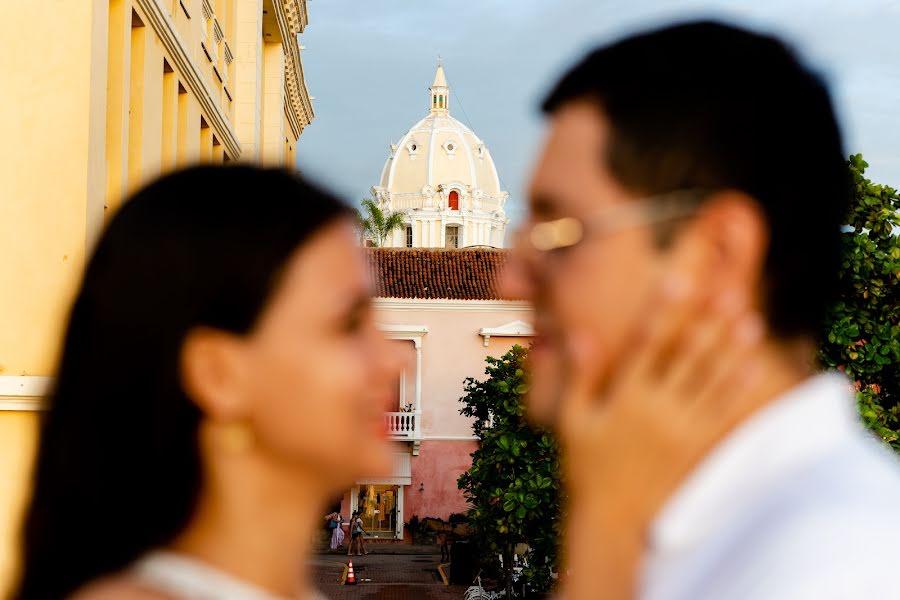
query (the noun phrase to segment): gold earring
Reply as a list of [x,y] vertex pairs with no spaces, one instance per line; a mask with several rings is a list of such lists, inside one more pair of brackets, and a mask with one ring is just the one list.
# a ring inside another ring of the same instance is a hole
[[255,443],[255,436],[253,431],[248,424],[241,422],[236,421],[232,422],[224,423],[218,425],[219,433],[218,437],[223,448],[230,453],[244,453],[251,449]]

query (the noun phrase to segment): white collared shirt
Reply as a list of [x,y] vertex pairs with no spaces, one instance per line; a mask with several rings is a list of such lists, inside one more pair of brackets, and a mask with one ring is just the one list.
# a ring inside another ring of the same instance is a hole
[[900,566],[900,460],[858,422],[848,381],[837,373],[812,377],[751,417],[712,451],[664,506],[653,524],[640,580],[642,600],[763,600],[900,598],[900,587],[891,579]]

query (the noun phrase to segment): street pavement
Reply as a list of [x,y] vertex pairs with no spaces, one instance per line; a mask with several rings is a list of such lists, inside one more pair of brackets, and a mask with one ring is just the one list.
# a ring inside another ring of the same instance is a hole
[[[429,548],[429,553],[408,554],[384,553],[397,551],[387,546],[382,550],[376,544],[368,555],[349,557],[345,554],[333,553],[315,555],[310,561],[316,587],[330,600],[368,600],[372,599],[387,600],[448,600],[452,598],[462,598],[467,586],[445,586],[438,570],[440,555]],[[357,586],[341,585],[347,559],[352,559],[357,581]],[[448,566],[444,571],[449,576]]]

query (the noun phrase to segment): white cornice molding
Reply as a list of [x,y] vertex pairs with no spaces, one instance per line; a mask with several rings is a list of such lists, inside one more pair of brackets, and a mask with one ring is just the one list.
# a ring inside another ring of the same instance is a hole
[[411,335],[416,337],[420,337],[428,333],[428,326],[420,325],[383,324],[378,324],[377,326],[379,330],[386,334],[394,334]]
[[208,118],[213,129],[217,134],[232,160],[239,159],[242,151],[240,143],[230,121],[222,107],[215,99],[208,83],[201,73],[197,64],[190,55],[170,16],[159,0],[134,0],[135,4],[141,9],[148,21],[147,25],[151,27],[160,39],[167,53],[183,78],[183,82],[199,101],[205,117]]
[[447,311],[482,312],[518,312],[533,313],[533,308],[529,302],[504,300],[467,300],[433,299],[378,298],[373,301],[375,310],[402,311]]
[[483,343],[485,347],[489,346],[491,337],[533,337],[535,332],[531,324],[520,320],[516,320],[497,327],[487,328],[481,328],[479,333],[484,339]]
[[300,0],[272,0],[282,40],[284,59],[285,88],[286,92],[285,99],[295,114],[301,130],[313,121],[314,113],[305,82],[297,37],[301,30]]
[[44,407],[44,398],[48,394],[55,378],[43,376],[0,376],[0,411],[41,411]]
[[[303,129],[296,115],[288,102],[284,102],[284,114],[287,119],[293,134],[294,138],[299,139]],[[288,92],[286,85],[284,92],[286,98],[287,96]]]
[[421,348],[422,339],[428,332],[428,326],[420,325],[377,324],[377,328],[383,333],[387,339],[402,340],[409,340],[413,341],[417,349]]

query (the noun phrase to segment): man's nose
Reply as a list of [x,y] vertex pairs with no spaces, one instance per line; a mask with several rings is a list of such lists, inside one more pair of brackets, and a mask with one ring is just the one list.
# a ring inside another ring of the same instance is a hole
[[526,250],[522,245],[521,241],[517,240],[513,247],[509,252],[507,260],[502,271],[498,290],[501,297],[508,299],[513,299],[533,301],[535,285],[532,268],[525,254]]

